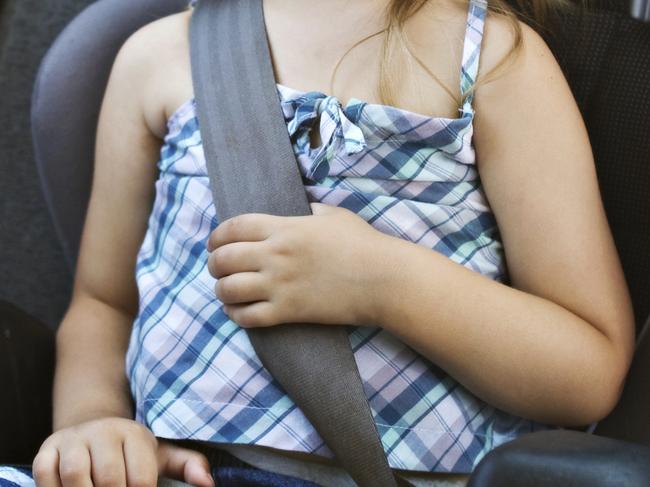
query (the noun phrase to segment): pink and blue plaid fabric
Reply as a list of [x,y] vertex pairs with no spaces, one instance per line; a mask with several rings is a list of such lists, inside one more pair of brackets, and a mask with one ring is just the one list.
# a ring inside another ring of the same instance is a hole
[[[207,269],[206,239],[218,223],[213,206],[194,100],[187,101],[170,119],[161,154],[154,206],[137,259],[136,275],[140,294],[140,311],[135,321],[126,360],[138,420],[160,437],[272,446],[276,448],[331,456],[329,449],[298,408],[262,366],[244,330],[226,316],[214,294],[214,281]],[[425,246],[495,280],[506,280],[504,256],[496,224],[482,189],[472,144],[473,113],[471,93],[466,96],[458,118],[434,118],[392,107],[351,99],[344,107],[336,98],[319,92],[300,92],[278,84],[278,95],[309,200],[350,209],[382,232]],[[390,465],[397,469],[468,473],[490,449],[523,433],[546,427],[499,411],[474,396],[441,369],[380,328],[349,327],[349,339]],[[460,85],[465,94],[476,78],[486,6],[481,0],[473,0],[469,6]],[[322,146],[310,148],[310,129],[319,129]],[[254,134],[241,134],[241,143],[254,143]]]

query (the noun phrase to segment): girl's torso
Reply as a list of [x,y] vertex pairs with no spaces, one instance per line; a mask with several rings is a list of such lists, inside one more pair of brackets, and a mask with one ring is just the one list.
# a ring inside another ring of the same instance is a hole
[[[331,455],[316,431],[260,364],[245,332],[225,316],[213,290],[214,280],[207,271],[206,238],[216,225],[191,86],[186,85],[189,68],[182,41],[178,43],[178,60],[166,69],[174,81],[162,81],[159,94],[167,88],[166,121],[154,205],[138,258],[136,273],[140,295],[140,311],[135,321],[126,363],[139,420],[147,424],[157,436],[229,443],[264,445],[286,450]],[[278,84],[278,94],[309,200],[349,208],[382,232],[423,245],[491,278],[505,281],[505,262],[497,227],[481,185],[472,143],[474,113],[470,97],[449,113],[449,97],[405,98],[401,109],[372,102],[373,61],[355,63],[370,76],[341,76],[343,99],[314,90],[295,90],[312,80],[307,74],[290,86]],[[498,411],[471,394],[440,369],[380,328],[350,328],[350,341],[383,444],[392,467],[410,470],[468,473],[486,452],[504,441],[543,426]],[[283,10],[290,3],[265,2],[271,47],[284,55],[274,54],[279,81],[291,80],[303,60],[318,59],[316,44],[305,38],[305,52],[294,45],[310,30]],[[485,9],[477,1],[464,13],[454,90],[470,86],[477,73]],[[361,12],[356,5],[346,19],[357,34],[340,43],[344,48],[359,38]],[[254,143],[254,134],[241,134],[242,143]],[[297,11],[307,15],[308,8],[295,4]],[[338,56],[322,54],[321,59],[333,59]],[[452,76],[439,73],[443,80]]]

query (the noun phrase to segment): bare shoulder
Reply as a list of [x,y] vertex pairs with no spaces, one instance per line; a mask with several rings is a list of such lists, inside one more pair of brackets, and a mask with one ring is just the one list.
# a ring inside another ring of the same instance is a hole
[[129,37],[121,48],[116,59],[113,71],[119,71],[129,82],[123,84],[137,91],[142,113],[151,132],[162,138],[166,131],[166,123],[169,116],[184,102],[192,96],[192,87],[188,36],[191,10],[185,11],[158,19],[140,28]]
[[[513,144],[514,139],[528,140],[529,145],[538,140],[564,139],[566,134],[573,134],[570,145],[579,148],[586,156],[590,148],[583,121],[568,83],[553,54],[540,35],[527,25],[520,23],[521,36],[519,49],[511,53],[515,33],[509,20],[495,15],[486,22],[484,39],[474,106],[476,112],[474,137],[480,169],[485,170],[487,166],[507,159],[489,157],[489,153],[496,147]],[[559,130],[564,134],[555,134]]]
[[[534,93],[535,88],[544,85],[555,91],[563,97],[570,93],[564,76],[554,56],[545,42],[537,32],[525,23],[516,20],[520,33],[519,48],[512,51],[517,39],[515,25],[511,20],[501,15],[491,14],[486,18],[479,70],[479,84],[476,91],[476,105],[489,104],[505,95],[516,96],[521,93]],[[548,85],[549,80],[553,82],[553,86]]]

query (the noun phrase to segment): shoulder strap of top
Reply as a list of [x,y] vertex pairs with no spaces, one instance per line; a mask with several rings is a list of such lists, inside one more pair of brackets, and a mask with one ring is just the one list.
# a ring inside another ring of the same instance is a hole
[[485,19],[487,11],[487,0],[469,0],[469,4],[464,41],[462,58],[460,86],[463,99],[463,108],[471,109],[471,103],[473,99],[473,92],[472,88],[476,80],[479,67],[480,53]]

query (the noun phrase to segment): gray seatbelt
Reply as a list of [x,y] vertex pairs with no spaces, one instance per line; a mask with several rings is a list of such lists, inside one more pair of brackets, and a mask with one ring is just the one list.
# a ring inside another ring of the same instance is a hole
[[[243,213],[256,212],[287,216],[307,215],[311,213],[280,105],[267,40],[261,0],[200,0],[193,14],[190,30],[192,73],[198,117],[218,221]],[[309,324],[286,324],[273,327],[246,330],[261,362],[301,409],[354,480],[362,487],[396,486],[396,481],[388,465],[351,350],[346,327]]]

